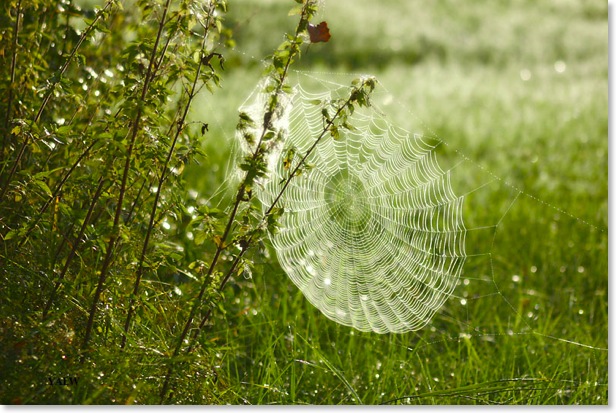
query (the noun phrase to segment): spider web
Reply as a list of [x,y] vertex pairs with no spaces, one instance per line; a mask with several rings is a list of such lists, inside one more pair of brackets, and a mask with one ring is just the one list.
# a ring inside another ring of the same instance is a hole
[[[271,237],[280,265],[309,301],[331,320],[364,331],[401,333],[422,328],[450,296],[457,284],[465,258],[465,228],[462,218],[463,197],[456,195],[451,185],[450,173],[439,166],[435,150],[441,142],[396,127],[376,111],[369,109],[353,113],[352,129],[342,129],[340,138],[329,137],[321,142],[305,161],[310,167],[309,171],[292,179],[283,193],[285,179],[301,157],[297,156],[287,165],[282,158],[291,153],[306,154],[324,128],[322,108],[348,91],[348,87],[340,87],[319,93],[311,93],[298,84],[278,121],[285,134],[283,144],[269,160],[271,173],[258,193],[266,211],[282,191],[279,204],[286,210],[279,221],[279,230]],[[261,120],[265,98],[258,92],[249,105],[241,109]],[[255,149],[244,146],[244,151]]]
[[[327,355],[360,393],[380,392],[379,401],[388,400],[386,383],[398,389],[398,383],[409,383],[405,391],[412,394],[448,388],[448,382],[494,379],[500,383],[508,381],[521,392],[523,402],[538,388],[545,388],[554,402],[607,400],[607,221],[606,204],[597,195],[606,194],[600,172],[607,157],[607,145],[597,142],[607,123],[601,104],[608,100],[599,90],[605,83],[589,82],[575,70],[563,77],[564,57],[558,54],[552,71],[542,46],[538,68],[503,67],[503,76],[495,76],[481,65],[468,67],[438,60],[438,64],[398,65],[385,62],[382,81],[373,93],[371,110],[355,114],[349,123],[395,144],[400,135],[409,140],[408,147],[435,159],[434,169],[458,200],[457,217],[439,222],[457,222],[463,226],[456,234],[460,243],[440,243],[459,246],[446,263],[459,259],[459,272],[452,268],[450,280],[456,284],[417,327],[405,334],[366,334],[327,319],[341,316],[320,315],[286,280],[289,273],[275,244],[252,257],[259,270],[254,278],[240,280],[250,291],[241,293],[242,308],[251,310],[241,321],[249,342],[257,331],[269,326],[287,345],[281,357],[272,357],[268,363],[287,361],[309,376]],[[319,107],[310,101],[348,96],[349,86],[358,73],[341,73],[347,61],[327,61],[329,54],[313,45],[304,57],[306,71],[291,71],[291,83],[296,89],[283,114],[289,128],[323,128]],[[259,82],[259,71],[238,70],[236,83],[229,76],[224,96],[216,95],[217,103],[204,102],[212,133],[225,137],[227,145],[213,141],[210,152],[224,154],[227,174],[210,186],[214,188],[225,179],[210,201],[215,204],[227,190],[225,205],[237,186],[237,161],[252,148],[233,136],[232,120],[221,119],[217,128],[214,116],[221,112],[219,99],[228,100],[230,112],[241,106],[257,121],[262,120],[265,101],[260,84],[242,104],[248,89]],[[317,149],[308,162],[315,166],[297,179],[281,205],[286,208],[281,223],[292,223],[306,208],[325,213],[322,202],[291,207],[317,198],[305,180],[332,170],[328,164],[315,168],[323,149]],[[270,159],[270,172],[280,180],[263,181],[255,190],[265,206],[289,170],[282,166],[292,145],[281,146]],[[288,247],[291,265],[302,259],[312,266],[297,269],[298,274],[319,269],[317,257],[327,248],[315,239],[311,250],[299,244]],[[333,176],[322,174],[318,194],[348,194],[362,180],[339,174],[346,186],[335,187]],[[312,232],[330,234],[344,218],[330,212],[322,228],[309,223],[287,237],[296,241]],[[352,132],[346,132],[338,142],[320,142],[359,158],[363,152],[343,142],[360,142]],[[259,66],[263,47],[245,45],[243,50],[233,50],[242,61]],[[367,30],[381,42],[383,26],[372,25],[372,12],[358,35],[362,52]],[[318,394],[333,392],[331,385],[302,380],[303,391]],[[323,295],[331,308],[350,308],[348,297]],[[491,403],[490,389],[459,397]],[[390,328],[380,315],[367,330]],[[361,201],[341,214],[368,209]],[[354,394],[340,391],[340,401],[355,401]],[[334,28],[334,11],[322,17]],[[293,347],[294,337],[314,341]],[[306,145],[296,141],[296,160]],[[506,77],[520,85],[500,87]],[[350,251],[370,245],[351,242]],[[359,294],[358,287],[347,285],[345,291]],[[574,396],[589,390],[594,399]],[[406,373],[400,376],[387,374],[398,368]],[[308,350],[320,346],[327,354]],[[346,24],[347,12],[337,24]],[[447,190],[431,197],[437,201]],[[339,16],[344,8],[333,5]],[[303,111],[318,116],[298,116]],[[360,226],[348,224],[347,232]],[[498,27],[502,21],[489,19]],[[366,281],[371,274],[359,274]],[[301,118],[293,123],[293,113]]]
[[[264,275],[255,278],[243,273],[256,298],[245,299],[252,309],[251,317],[274,317],[260,306],[273,306],[273,302],[263,303],[262,293],[272,292],[275,301],[280,288],[290,295],[294,289],[271,285],[271,275],[282,269],[310,303],[326,315],[309,321],[291,314],[268,322],[287,325],[291,339],[306,323],[318,325],[319,335],[332,330],[358,340],[386,359],[399,349],[400,368],[416,369],[405,361],[410,353],[426,364],[436,353],[471,342],[489,352],[495,346],[513,349],[524,346],[526,354],[540,356],[546,349],[565,346],[565,352],[587,359],[588,373],[607,364],[606,297],[605,267],[606,252],[588,250],[585,243],[607,245],[607,231],[592,214],[577,216],[549,200],[546,194],[515,185],[516,164],[508,163],[495,174],[492,159],[501,153],[495,148],[480,159],[477,150],[449,133],[435,132],[410,109],[386,85],[379,83],[372,96],[372,108],[356,111],[350,121],[356,130],[344,131],[338,141],[329,136],[321,141],[307,161],[311,168],[293,179],[280,205],[286,209],[280,220],[280,231],[271,240],[272,248],[262,250],[264,261],[256,261]],[[351,83],[360,73],[292,71],[291,83],[295,90],[279,114],[277,126],[286,130],[286,139],[277,146],[268,160],[271,176],[253,188],[266,209],[290,171],[324,125],[320,111],[328,99],[348,97]],[[237,137],[224,120],[211,119],[210,129],[226,137],[228,146],[213,142],[212,152],[221,152],[226,162],[225,175],[207,202],[220,207],[228,201],[241,176],[236,163],[255,148]],[[240,100],[226,102],[231,109],[239,107],[259,123],[267,100],[261,82],[242,104]],[[574,373],[569,387],[590,386],[582,374]],[[398,290],[412,284],[425,295],[400,294]],[[361,254],[381,247],[381,256],[375,254],[373,260],[360,261]],[[385,335],[357,334],[355,328],[364,331],[410,333]],[[284,167],[290,148],[296,153],[288,169]],[[337,284],[333,274],[353,281]],[[522,370],[511,373],[517,379],[526,380]],[[246,85],[246,73],[241,71],[239,85]],[[213,114],[220,104],[205,103]],[[412,240],[426,242],[419,249]],[[547,165],[539,164],[540,178]],[[389,182],[379,186],[374,183],[379,179]],[[277,259],[271,259],[268,251],[274,251]],[[389,277],[374,275],[391,271]],[[608,386],[602,380],[593,386]],[[442,363],[457,363],[449,358]],[[337,323],[325,323],[325,317]]]
[[[353,130],[343,130],[340,139],[324,138],[306,161],[311,170],[294,178],[279,202],[285,210],[280,222],[280,231],[271,238],[280,265],[308,300],[331,320],[360,330],[381,333],[415,331],[429,324],[434,332],[437,324],[430,320],[438,313],[440,320],[461,324],[460,337],[477,336],[483,318],[473,314],[473,304],[494,301],[495,305],[505,304],[515,320],[514,327],[498,334],[536,334],[532,326],[541,311],[539,304],[520,306],[516,301],[531,302],[538,293],[530,288],[521,292],[530,298],[519,299],[519,291],[509,298],[505,290],[516,289],[523,280],[537,273],[537,267],[523,268],[505,264],[502,260],[515,260],[510,251],[500,251],[501,244],[507,248],[508,231],[513,235],[520,229],[507,222],[511,211],[520,212],[519,204],[529,202],[538,204],[552,211],[555,220],[570,219],[593,233],[604,233],[601,229],[510,183],[443,140],[412,115],[403,124],[414,133],[397,126],[385,115],[394,95],[382,85],[378,85],[371,108],[355,112],[351,120]],[[347,97],[352,79],[361,75],[341,73],[295,72],[294,91],[278,115],[277,126],[285,131],[284,139],[268,160],[271,174],[256,191],[265,211],[281,190],[284,180],[324,127],[322,108],[329,100]],[[260,83],[240,108],[254,119],[262,119],[266,100]],[[585,269],[576,259],[560,266],[560,273],[575,271],[582,277]],[[255,149],[240,139],[235,139],[241,157]],[[564,246],[545,246],[545,250],[556,250],[563,260]],[[511,267],[508,280],[501,278],[501,267]],[[574,339],[549,336],[554,339],[585,346]],[[285,165],[290,149],[296,153],[291,166]],[[460,320],[458,305],[467,313],[466,321]],[[476,212],[485,209],[494,211],[487,215]],[[485,337],[494,337],[494,332],[487,332]]]

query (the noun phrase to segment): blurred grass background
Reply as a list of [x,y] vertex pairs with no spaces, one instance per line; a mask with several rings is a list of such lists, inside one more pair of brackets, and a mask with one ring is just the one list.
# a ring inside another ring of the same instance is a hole
[[[467,238],[468,260],[458,289],[428,327],[415,333],[382,336],[354,331],[329,321],[308,303],[276,264],[275,254],[263,258],[252,279],[242,280],[226,292],[228,325],[211,333],[210,339],[224,343],[219,362],[239,403],[395,403],[446,404],[469,403],[550,403],[607,404],[607,102],[608,96],[607,3],[566,0],[544,2],[524,1],[439,2],[358,0],[351,2],[330,1],[322,4],[319,18],[328,22],[332,37],[330,42],[311,45],[295,68],[323,80],[350,81],[355,73],[373,73],[381,83],[377,96],[386,115],[399,127],[434,135],[448,144],[440,161],[456,163],[462,154],[470,159],[454,175],[455,189],[466,196],[467,227],[489,226],[485,231],[470,231]],[[296,17],[286,16],[292,2],[279,0],[259,1],[232,1],[227,23],[234,29],[237,51],[227,51],[227,75],[221,91],[214,95],[203,94],[193,113],[194,119],[209,122],[210,132],[204,143],[208,157],[187,172],[195,189],[206,197],[225,185],[225,170],[229,159],[237,109],[259,81],[262,60],[282,41],[283,33],[293,29]],[[485,191],[474,192],[481,184],[494,180]]]
[[[607,178],[607,147],[604,140],[590,140],[589,135],[607,136],[607,9],[605,4],[569,1],[542,3],[523,1],[460,4],[452,1],[440,1],[430,6],[418,1],[387,1],[376,5],[368,1],[356,1],[351,5],[341,2],[324,2],[319,16],[328,22],[332,35],[330,42],[312,45],[295,67],[301,70],[349,73],[368,73],[376,76],[395,101],[386,111],[393,122],[404,128],[410,112],[436,135],[488,167],[514,166],[521,179],[517,184],[531,184],[534,191],[546,186],[565,185],[561,194],[591,190]],[[206,144],[213,168],[218,168],[226,156],[217,139],[230,139],[236,120],[236,110],[261,76],[259,59],[266,58],[282,39],[282,33],[293,29],[295,18],[287,16],[289,5],[284,1],[253,2],[242,0],[231,5],[229,23],[234,29],[238,52],[226,58],[233,70],[227,77],[224,91],[216,96],[203,95],[205,110],[196,107],[195,115],[200,119],[213,119],[216,132]],[[604,209],[585,218],[596,220],[607,215]],[[582,147],[587,157],[574,160]],[[529,174],[542,175],[526,181]],[[230,110],[211,110],[222,106]],[[503,175],[511,175],[511,167]]]
[[[312,307],[277,264],[275,252],[266,248],[252,256],[257,264],[252,276],[234,280],[224,292],[224,300],[202,339],[202,349],[178,378],[176,403],[321,404],[608,404],[608,174],[608,34],[607,3],[569,0],[535,1],[372,0],[334,1],[322,2],[317,21],[327,21],[332,35],[330,42],[310,45],[294,68],[292,79],[317,91],[327,83],[348,84],[358,73],[375,75],[380,82],[373,99],[394,125],[443,140],[436,156],[444,169],[452,168],[454,190],[465,197],[466,248],[469,256],[456,291],[425,329],[410,333],[385,335],[362,333],[334,323]],[[25,277],[10,285],[5,342],[17,344],[7,350],[0,396],[10,403],[158,403],[158,385],[177,326],[181,324],[183,297],[191,297],[197,284],[178,275],[168,295],[147,286],[161,281],[154,277],[143,288],[157,294],[140,321],[133,352],[119,355],[114,346],[97,346],[92,368],[84,370],[65,357],[78,327],[70,326],[68,337],[55,336],[53,323],[44,327],[30,311],[31,299],[21,291],[38,291],[37,275],[19,267]],[[225,206],[223,194],[234,189],[226,178],[233,151],[233,139],[238,110],[262,77],[263,61],[297,24],[297,16],[287,16],[294,3],[290,0],[230,0],[227,24],[233,30],[237,49],[215,48],[226,56],[222,90],[203,91],[191,111],[192,120],[210,125],[203,142],[206,157],[186,168],[192,205],[202,197]],[[63,375],[78,374],[82,386],[49,388],[46,375]],[[207,257],[209,245],[197,246],[186,233],[185,253],[194,258]],[[121,303],[108,309],[104,328],[110,331],[123,316]],[[40,349],[23,362],[25,337]]]

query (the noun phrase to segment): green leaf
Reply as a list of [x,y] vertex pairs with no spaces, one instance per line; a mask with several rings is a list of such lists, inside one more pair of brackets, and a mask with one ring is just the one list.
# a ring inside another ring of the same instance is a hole
[[76,54],[76,58],[79,66],[85,66],[86,64],[86,58],[84,55],[80,54]]
[[33,179],[39,181],[42,179],[47,177],[60,170],[64,169],[64,167],[58,167],[51,170],[39,172],[34,175],[33,174]]
[[13,238],[18,235],[19,231],[17,230],[11,230],[4,236],[4,240],[7,241]]
[[[296,6],[289,11],[288,16],[300,15],[302,12],[302,6]],[[301,0],[297,2],[301,4]]]
[[355,131],[356,129],[355,127],[347,122],[343,122],[341,126],[346,129],[350,131]]
[[248,114],[244,112],[239,112],[240,122],[242,122],[247,125],[253,126],[254,124],[253,120],[252,119]]
[[36,185],[41,189],[50,197],[52,196],[52,192],[51,190],[45,182],[40,180],[35,180],[32,182]]
[[328,120],[331,120],[329,113],[327,109],[328,108],[323,108],[321,112],[323,117]]
[[206,232],[203,231],[197,232],[194,237],[194,244],[198,246],[203,244],[205,241],[208,235]]
[[330,133],[334,140],[339,140],[340,138],[339,130],[337,126],[333,125],[331,127]]

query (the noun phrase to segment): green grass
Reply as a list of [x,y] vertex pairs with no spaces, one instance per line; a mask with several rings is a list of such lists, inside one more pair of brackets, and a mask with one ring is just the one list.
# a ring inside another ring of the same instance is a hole
[[[598,2],[478,2],[372,1],[326,2],[319,17],[327,21],[333,36],[329,43],[312,45],[296,67],[321,80],[347,84],[355,73],[372,73],[381,81],[374,98],[383,112],[399,127],[429,135],[445,142],[438,150],[439,163],[452,170],[454,190],[465,197],[465,222],[468,228],[466,266],[454,294],[426,327],[413,333],[380,335],[360,332],[331,322],[309,303],[277,265],[274,251],[253,253],[257,266],[251,278],[238,279],[224,290],[224,302],[201,339],[204,350],[185,361],[185,370],[176,377],[176,403],[319,404],[608,404],[607,125],[607,6]],[[189,281],[178,284],[182,295],[162,294],[156,284],[171,281],[151,279],[142,287],[150,293],[129,344],[132,351],[119,354],[113,347],[97,346],[93,367],[85,370],[77,359],[74,334],[81,331],[90,292],[83,283],[73,287],[72,310],[41,324],[32,310],[39,307],[44,276],[7,262],[0,285],[9,299],[0,305],[5,356],[0,367],[5,374],[0,391],[2,403],[158,403],[161,368],[182,323],[179,309],[188,307],[190,294],[200,287]],[[228,52],[223,88],[212,95],[204,91],[192,112],[192,119],[209,123],[201,164],[185,168],[190,187],[206,198],[228,189],[225,177],[238,108],[259,80],[262,65],[258,62],[280,43],[284,30],[292,30],[296,17],[288,17],[289,1],[231,1],[229,21],[235,28],[238,52]],[[123,302],[104,310],[100,336],[117,334],[122,325]],[[45,382],[48,375],[79,375],[79,387],[48,387]],[[292,77],[319,86],[301,73]],[[208,254],[196,246],[191,254]]]
[[[211,335],[223,338],[230,349],[220,364],[243,402],[254,403],[294,404],[383,403],[442,404],[493,403],[520,404],[607,404],[607,29],[604,6],[566,2],[545,4],[493,2],[460,6],[458,2],[442,2],[427,8],[424,2],[391,2],[354,2],[354,6],[328,3],[321,18],[327,20],[333,36],[330,44],[310,46],[301,68],[317,79],[345,84],[353,77],[349,73],[374,73],[381,84],[374,98],[394,124],[409,130],[433,135],[447,143],[439,159],[445,167],[457,164],[463,155],[469,159],[453,171],[454,189],[467,196],[465,221],[470,229],[490,225],[489,229],[468,232],[466,268],[454,295],[425,329],[402,335],[364,334],[333,323],[311,306],[276,265],[275,257],[267,260],[235,300],[239,302],[232,329],[223,328]],[[278,1],[258,6],[246,2],[234,11],[240,22],[238,43],[245,53],[238,56],[248,65],[251,56],[266,55],[270,28],[289,24],[280,17],[285,6]],[[229,88],[235,100],[236,91],[252,89],[244,69],[232,74]],[[233,119],[221,119],[221,140],[232,137]],[[209,162],[222,163],[228,153],[213,151]],[[499,179],[478,192],[474,190],[495,177]],[[312,82],[303,75],[296,75],[301,82]]]

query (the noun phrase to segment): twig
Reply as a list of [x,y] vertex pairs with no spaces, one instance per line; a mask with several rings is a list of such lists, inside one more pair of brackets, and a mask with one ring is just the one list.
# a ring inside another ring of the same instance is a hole
[[[54,77],[56,78],[54,82],[48,86],[48,90],[33,120],[34,124],[38,123],[42,115],[44,110],[52,96],[56,85],[60,82],[63,75],[77,53],[83,42],[94,28],[98,21],[105,13],[108,8],[113,4],[114,0],[108,0],[108,1],[103,9],[97,13],[96,17],[80,37],[77,43],[70,54]],[[4,186],[0,192],[0,203],[3,200],[10,186],[10,184],[17,170],[19,164],[29,143],[29,135],[26,135],[12,166],[7,178]]]
[[[168,166],[174,153],[177,142],[184,128],[185,122],[192,102],[196,94],[198,83],[203,65],[203,60],[200,60],[193,80],[183,112],[180,118],[177,122],[177,128],[159,177],[158,186],[150,215],[150,219],[143,244],[133,289],[124,326],[124,332],[120,347],[125,348],[127,337],[131,321],[135,308],[135,301],[138,295],[140,283],[143,275],[144,265],[145,259],[149,244],[150,239],[155,223],[156,214],[158,207],[162,186],[167,177],[168,171]],[[200,52],[204,53],[206,46],[206,42],[211,24],[211,18],[216,4],[212,3],[208,16],[207,22],[201,45]]]
[[157,34],[150,58],[140,98],[142,104],[138,105],[136,114],[131,126],[131,134],[127,151],[118,198],[113,224],[113,230],[107,248],[97,286],[90,309],[82,349],[87,349],[91,335],[97,306],[104,287],[107,275],[111,262],[116,243],[119,237],[120,225],[120,220],[128,179],[133,150],[140,127],[143,109],[143,103],[148,92],[149,86],[153,78],[154,65],[158,48],[170,3],[171,0],[167,0],[164,7]]

